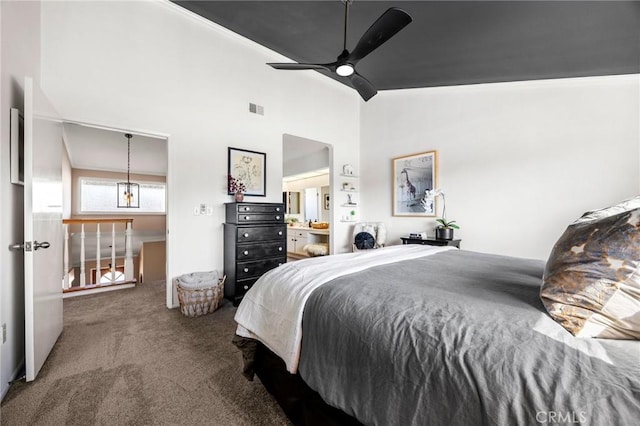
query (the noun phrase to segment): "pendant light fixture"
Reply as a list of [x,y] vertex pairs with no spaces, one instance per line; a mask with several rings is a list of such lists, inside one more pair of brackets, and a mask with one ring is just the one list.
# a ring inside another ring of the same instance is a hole
[[139,208],[139,184],[130,182],[130,144],[132,135],[128,133],[124,135],[127,139],[127,182],[121,182],[117,183],[117,208]]

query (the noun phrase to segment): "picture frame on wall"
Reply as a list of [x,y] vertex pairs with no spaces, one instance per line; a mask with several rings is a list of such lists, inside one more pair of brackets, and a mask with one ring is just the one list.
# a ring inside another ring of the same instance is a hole
[[437,188],[437,151],[434,150],[395,158],[392,159],[393,171],[393,216],[435,217],[437,211],[434,199],[425,201],[425,191]]
[[10,108],[10,179],[11,183],[24,186],[24,119],[18,108]]
[[330,210],[330,194],[326,193],[328,194],[324,194],[324,210]]
[[[264,153],[236,148],[228,147],[228,176],[232,176],[243,183],[246,188],[243,195],[252,196],[266,196],[266,153]],[[229,195],[235,194],[228,190]]]

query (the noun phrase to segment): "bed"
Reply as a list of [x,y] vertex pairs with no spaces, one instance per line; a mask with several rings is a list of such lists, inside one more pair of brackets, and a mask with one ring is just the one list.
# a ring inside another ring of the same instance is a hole
[[640,416],[640,341],[632,340],[582,339],[573,336],[547,314],[539,296],[545,262],[457,250],[450,247],[405,245],[293,262],[266,273],[246,295],[236,314],[238,325],[236,344],[244,349],[246,376],[255,370],[267,389],[274,394],[295,424],[448,425],[491,424],[636,424]]

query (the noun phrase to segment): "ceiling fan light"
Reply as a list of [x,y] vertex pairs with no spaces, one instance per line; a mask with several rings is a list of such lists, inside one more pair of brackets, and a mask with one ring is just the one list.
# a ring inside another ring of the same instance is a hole
[[336,73],[341,76],[346,77],[351,75],[354,73],[354,69],[352,65],[350,64],[345,64],[338,66],[336,69]]

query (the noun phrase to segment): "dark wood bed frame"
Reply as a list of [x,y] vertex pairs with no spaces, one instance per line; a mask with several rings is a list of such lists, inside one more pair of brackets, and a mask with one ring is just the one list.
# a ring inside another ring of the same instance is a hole
[[292,374],[287,371],[284,361],[263,345],[259,343],[256,351],[254,369],[264,386],[274,397],[292,423],[297,426],[362,426],[362,424],[353,417],[336,408],[329,405],[321,398],[319,394],[309,387],[298,374]]

